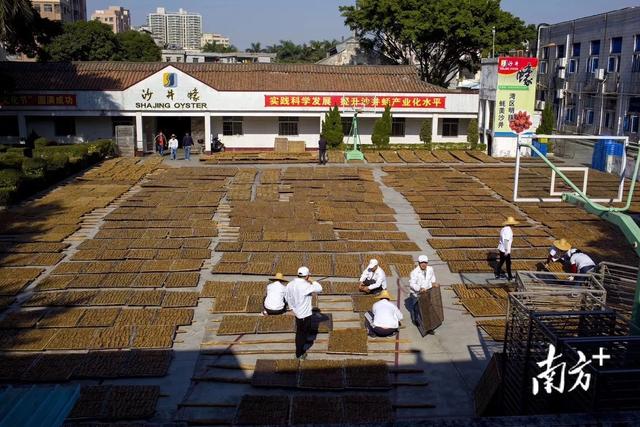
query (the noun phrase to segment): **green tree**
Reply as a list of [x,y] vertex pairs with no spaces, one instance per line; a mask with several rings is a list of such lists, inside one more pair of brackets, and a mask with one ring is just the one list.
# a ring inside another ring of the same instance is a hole
[[555,120],[551,104],[547,102],[543,110],[540,123],[535,132],[537,134],[552,134],[554,128],[554,124]]
[[63,29],[63,33],[52,40],[48,45],[44,46],[40,55],[40,60],[49,61],[102,61],[121,60],[121,46],[118,39],[109,26],[98,21],[94,20],[92,21],[80,21],[73,23],[65,23]]
[[161,49],[156,44],[149,34],[131,30],[117,34],[116,37],[121,47],[121,50],[119,56],[121,60],[137,62],[153,62],[161,60]]
[[[356,0],[355,6],[341,6],[340,10],[347,26],[356,31],[363,37],[368,45],[400,64],[415,64],[422,79],[445,87],[455,76],[455,72],[461,69],[477,70],[479,66],[481,50],[492,44],[492,27],[497,24],[499,17],[507,18],[501,13],[499,0],[430,0]],[[523,40],[511,40],[513,44],[518,44]]]
[[260,42],[253,42],[255,43],[251,43],[250,48],[247,48],[245,51],[249,53],[259,53],[264,52],[264,49],[262,49],[261,44]]
[[420,132],[420,140],[423,141],[427,150],[432,150],[432,119],[427,119],[423,121]]
[[467,142],[469,143],[471,150],[475,150],[477,147],[479,139],[478,128],[478,119],[473,119],[469,121],[467,131]]
[[[549,135],[553,133],[554,129],[555,119],[551,103],[546,102],[542,114],[540,123],[538,127],[536,128],[535,133],[541,135]],[[552,153],[554,147],[552,141],[545,138],[541,138],[540,141],[541,142],[547,143],[547,148],[549,153]]]
[[0,3],[0,45],[10,54],[24,54],[30,57],[34,57],[38,52],[38,45],[49,42],[51,38],[60,34],[62,30],[61,24],[41,17],[33,7],[30,0],[2,0]]
[[[537,36],[536,26],[532,24],[527,25],[519,18],[506,11],[500,10],[497,15],[497,19],[494,25],[496,33],[495,38],[495,55],[506,54],[514,50],[524,50],[526,55],[531,49],[535,47]],[[483,56],[489,56],[492,45],[485,45],[483,51]]]
[[222,45],[215,42],[208,42],[202,47],[202,51],[204,52],[221,53],[227,53],[238,52],[237,48],[233,45],[227,46]]
[[390,106],[386,106],[381,118],[377,120],[374,125],[372,136],[372,141],[375,146],[380,149],[387,148],[389,144],[392,127],[392,119],[391,110]]
[[344,139],[344,135],[342,127],[342,121],[340,113],[337,106],[325,113],[325,118],[322,124],[322,129],[321,134],[325,139],[330,148],[339,148],[342,146]]

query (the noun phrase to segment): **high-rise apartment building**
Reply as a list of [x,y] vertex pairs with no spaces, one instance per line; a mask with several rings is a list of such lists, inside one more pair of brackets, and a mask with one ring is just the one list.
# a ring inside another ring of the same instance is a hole
[[107,9],[103,10],[96,10],[91,16],[91,20],[97,20],[112,27],[112,31],[117,34],[131,29],[131,23],[130,12],[129,10],[119,6],[111,6]]
[[148,24],[154,37],[160,40],[168,46],[189,49],[200,49],[202,33],[202,18],[200,14],[189,13],[185,10],[181,9],[177,12],[168,12],[163,8],[157,8],[156,13],[149,14],[148,19]]
[[73,22],[86,20],[86,0],[32,0],[32,4],[42,17],[57,21],[68,22]]

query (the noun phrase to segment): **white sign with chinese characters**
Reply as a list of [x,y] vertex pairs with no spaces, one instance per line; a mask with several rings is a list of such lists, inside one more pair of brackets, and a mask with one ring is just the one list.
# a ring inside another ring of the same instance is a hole
[[125,109],[141,111],[205,111],[213,108],[216,91],[207,85],[179,70],[171,66],[167,67],[127,89],[124,94]]

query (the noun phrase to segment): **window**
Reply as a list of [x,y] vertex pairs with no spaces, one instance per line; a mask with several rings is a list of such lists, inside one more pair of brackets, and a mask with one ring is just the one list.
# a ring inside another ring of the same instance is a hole
[[608,129],[612,128],[613,122],[613,112],[607,111],[605,114],[605,121],[604,119],[605,124],[605,128],[609,128]]
[[353,117],[342,117],[341,119],[342,129],[344,136],[349,136],[351,132],[352,118]]
[[195,63],[199,63],[199,58],[192,58],[192,62]]
[[405,135],[405,118],[393,118],[392,121],[392,127],[391,136],[394,137],[404,137]]
[[46,12],[53,12],[53,5],[51,4],[45,3],[43,6],[43,11]]
[[569,62],[568,72],[571,73],[576,73],[578,69],[579,60],[575,59],[570,59]]
[[594,110],[590,109],[586,109],[588,110],[585,110],[585,116],[584,120],[586,124],[591,125],[593,124],[594,120]]
[[634,52],[640,52],[640,34],[636,35],[635,34],[634,41]]
[[565,56],[565,46],[564,44],[562,45],[558,45],[556,51],[556,57],[559,58],[564,58]]
[[639,123],[640,121],[638,116],[632,116],[631,119],[631,132],[634,133],[638,133],[639,127]]
[[614,54],[619,53],[621,53],[622,49],[622,37],[615,37],[611,39],[610,53]]
[[56,136],[75,136],[76,132],[75,118],[71,117],[56,117],[54,120],[54,131]]
[[457,119],[443,119],[442,128],[442,136],[453,137],[457,137],[458,135],[458,128],[459,120]]
[[38,13],[41,13],[41,6],[39,4],[35,4],[33,5],[35,9]]
[[298,117],[279,117],[279,136],[285,136],[298,135]]
[[565,118],[565,122],[570,123],[575,123],[575,108],[573,107],[569,107],[566,109]]
[[17,116],[0,116],[0,136],[19,136],[18,120]]
[[542,58],[540,59],[548,59],[549,57],[549,48],[547,47],[543,47],[542,52]]
[[224,116],[223,119],[223,136],[243,135],[243,118],[239,116]]
[[171,57],[166,57],[165,60],[167,62],[171,62]]
[[599,57],[590,57],[587,63],[587,72],[591,73],[595,73],[598,68],[599,62]]
[[600,40],[592,40],[590,43],[590,55],[599,55],[600,53]]
[[542,74],[546,74],[547,72],[547,65],[548,65],[546,61],[541,61],[539,64],[539,73]]
[[640,54],[634,54],[632,58],[632,72],[640,72]]
[[580,55],[581,47],[581,43],[573,43],[572,46],[572,56],[575,57],[579,57]]
[[611,73],[618,72],[619,72],[619,57],[617,56],[610,56],[608,59],[607,68],[607,72]]

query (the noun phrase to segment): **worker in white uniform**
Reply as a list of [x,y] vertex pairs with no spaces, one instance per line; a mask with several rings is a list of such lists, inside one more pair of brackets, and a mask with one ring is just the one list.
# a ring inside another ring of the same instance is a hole
[[359,280],[359,291],[369,294],[377,294],[382,291],[387,289],[386,275],[376,259],[371,259],[366,269],[363,271]]
[[285,297],[296,318],[296,333],[295,338],[296,354],[296,358],[302,360],[306,358],[306,354],[304,348],[312,328],[312,294],[322,292],[322,286],[316,281],[311,282],[309,269],[303,266],[298,269],[296,278],[287,284]]
[[424,292],[433,287],[438,287],[435,274],[433,267],[428,265],[429,260],[427,255],[420,255],[418,258],[418,264],[414,270],[410,274],[410,279],[409,283],[410,291],[410,298],[409,305],[413,323],[418,325],[420,321],[420,314],[418,306],[418,298],[420,293]]
[[264,306],[263,315],[277,315],[284,314],[287,310],[286,297],[285,299],[286,288],[282,281],[284,281],[284,277],[282,273],[278,272],[274,277],[270,279],[271,283],[267,285],[266,292],[266,296],[264,300]]
[[[567,270],[574,274],[587,274],[596,269],[596,265],[592,258],[578,249],[572,247],[568,241],[564,239],[561,239],[554,241],[553,246],[550,250],[547,262],[562,262],[565,266]],[[576,281],[583,281],[587,280],[587,277],[583,276]],[[568,280],[574,280],[574,276],[570,276]]]
[[390,302],[390,293],[386,290],[384,290],[375,298],[379,300],[373,304],[371,312],[366,313],[365,316],[368,322],[370,335],[372,336],[387,337],[393,335],[399,330],[400,322],[404,317],[396,305]]
[[497,248],[499,252],[499,261],[495,270],[495,278],[497,279],[504,276],[502,269],[503,264],[506,262],[507,277],[508,282],[513,280],[511,268],[511,252],[514,236],[510,225],[516,225],[520,223],[510,216],[502,223],[503,227],[500,232],[499,244]]

